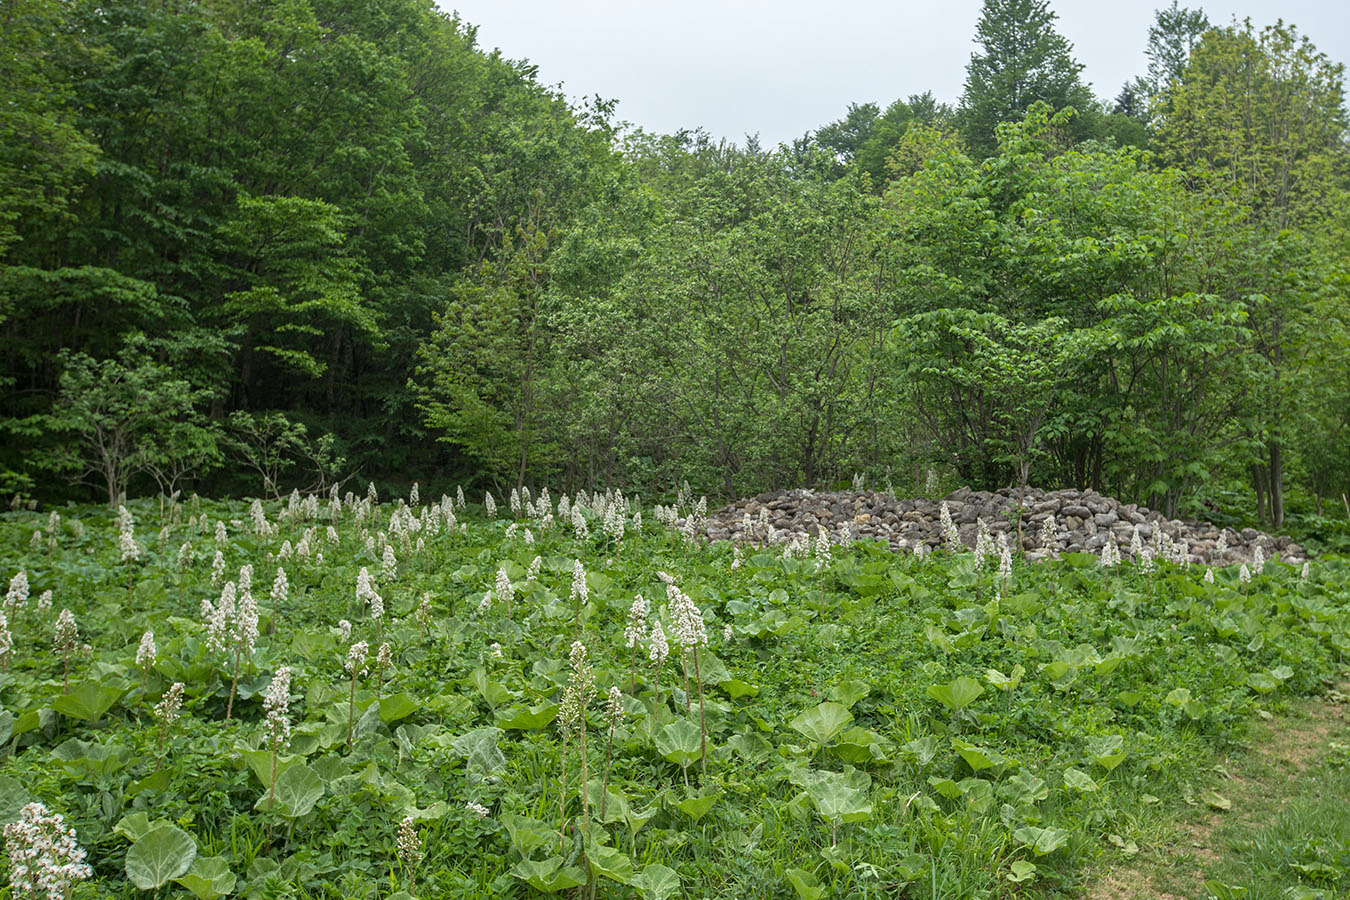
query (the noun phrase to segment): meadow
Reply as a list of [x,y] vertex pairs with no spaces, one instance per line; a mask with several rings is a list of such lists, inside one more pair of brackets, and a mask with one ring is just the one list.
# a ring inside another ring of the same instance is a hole
[[[119,511],[89,506],[13,510],[0,517],[6,592],[0,647],[0,818],[10,850],[36,873],[11,896],[381,897],[846,898],[1078,897],[1099,868],[1147,849],[1176,809],[1230,807],[1203,767],[1253,721],[1341,682],[1350,641],[1349,566],[1337,559],[1210,569],[1151,555],[1140,565],[1078,554],[1027,566],[1018,553],[953,546],[920,557],[833,535],[807,544],[709,544],[696,538],[702,505],[647,506],[621,495],[383,498],[365,495],[292,496],[285,502],[135,501]],[[1350,865],[1290,863],[1283,896],[1311,900],[1350,891]],[[52,837],[73,826],[77,845]]]

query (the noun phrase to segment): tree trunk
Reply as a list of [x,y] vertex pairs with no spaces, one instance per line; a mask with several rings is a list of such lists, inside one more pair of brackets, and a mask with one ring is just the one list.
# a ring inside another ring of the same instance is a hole
[[1272,527],[1278,528],[1282,527],[1284,516],[1283,493],[1283,457],[1281,444],[1277,441],[1272,441],[1269,450],[1269,474],[1270,478],[1269,493],[1269,502]]
[[1258,521],[1262,523],[1267,522],[1267,512],[1264,475],[1261,464],[1253,464],[1252,469],[1253,484],[1256,496],[1256,510]]

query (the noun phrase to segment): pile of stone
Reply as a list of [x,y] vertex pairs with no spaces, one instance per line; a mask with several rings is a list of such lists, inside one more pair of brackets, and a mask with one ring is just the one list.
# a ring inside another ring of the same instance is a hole
[[[942,499],[898,499],[888,494],[866,491],[817,492],[803,489],[767,493],[740,500],[709,515],[702,527],[709,540],[729,540],[742,543],[801,542],[823,531],[834,540],[844,536],[885,541],[895,550],[913,550],[921,543],[928,552],[945,545],[940,511],[944,502],[964,546],[973,548],[981,519],[994,537],[1006,532],[1009,543],[1016,544],[1017,489],[983,492],[963,488]],[[1307,560],[1308,554],[1286,536],[1273,536],[1250,529],[1221,529],[1208,523],[1172,519],[1135,504],[1125,504],[1092,491],[1027,489],[1023,499],[1022,548],[1029,561],[1068,552],[1097,553],[1113,536],[1123,558],[1130,558],[1136,530],[1141,548],[1153,548],[1160,542],[1183,549],[1190,561],[1217,566],[1252,561],[1259,546],[1265,559],[1276,557],[1291,564]],[[1041,546],[1042,521],[1052,516],[1056,538],[1049,547]]]

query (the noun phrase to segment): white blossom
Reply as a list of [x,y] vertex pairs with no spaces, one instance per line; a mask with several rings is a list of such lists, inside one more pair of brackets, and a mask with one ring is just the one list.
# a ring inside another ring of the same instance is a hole
[[278,752],[285,748],[288,742],[290,733],[290,724],[288,715],[291,669],[285,665],[276,670],[271,683],[264,696],[263,706],[266,715],[265,728],[268,738],[269,749]]
[[147,631],[142,634],[136,657],[136,664],[139,668],[147,669],[153,666],[156,660],[157,650],[152,629]]
[[635,649],[640,646],[646,636],[647,628],[646,622],[647,616],[647,605],[642,595],[638,594],[630,607],[626,626],[624,634],[625,646],[631,649]]
[[30,593],[30,588],[26,570],[20,570],[10,581],[5,600],[5,607],[15,612],[23,607],[26,603]]
[[70,895],[74,885],[93,876],[91,868],[85,861],[85,851],[79,846],[75,830],[65,825],[62,815],[50,813],[42,803],[34,802],[23,807],[18,820],[4,827],[6,847],[10,861],[10,883],[15,897],[45,897],[49,900],[66,900]]
[[658,620],[653,623],[650,633],[650,645],[649,658],[651,662],[659,666],[668,656],[669,648],[661,622]]

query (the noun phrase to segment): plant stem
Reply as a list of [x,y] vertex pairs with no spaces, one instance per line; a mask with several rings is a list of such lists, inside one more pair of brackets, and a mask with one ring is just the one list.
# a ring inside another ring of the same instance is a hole
[[579,717],[580,731],[581,781],[581,796],[583,807],[583,820],[582,827],[584,831],[589,831],[589,803],[587,793],[587,757],[586,753],[587,737],[587,728],[583,709]]
[[566,757],[567,735],[564,730],[563,736],[561,758],[560,795],[560,851],[565,849],[566,797],[567,772]]
[[241,645],[236,645],[236,649],[232,677],[230,693],[227,705],[226,722],[231,718],[233,701],[235,697],[237,686],[237,678],[242,647]]
[[702,773],[705,779],[707,770],[706,761],[706,723],[703,694],[701,684],[701,677],[699,669],[698,647],[694,647],[693,653],[695,672],[695,679],[698,691],[700,703],[701,758]]
[[347,747],[349,754],[353,745],[354,723],[354,696],[357,674],[354,670],[352,674],[349,698],[349,730],[347,742]]
[[602,825],[604,823],[607,806],[607,789],[611,768],[613,736],[614,732],[614,723],[611,721],[608,736],[605,763],[605,771],[602,786],[600,816]]

